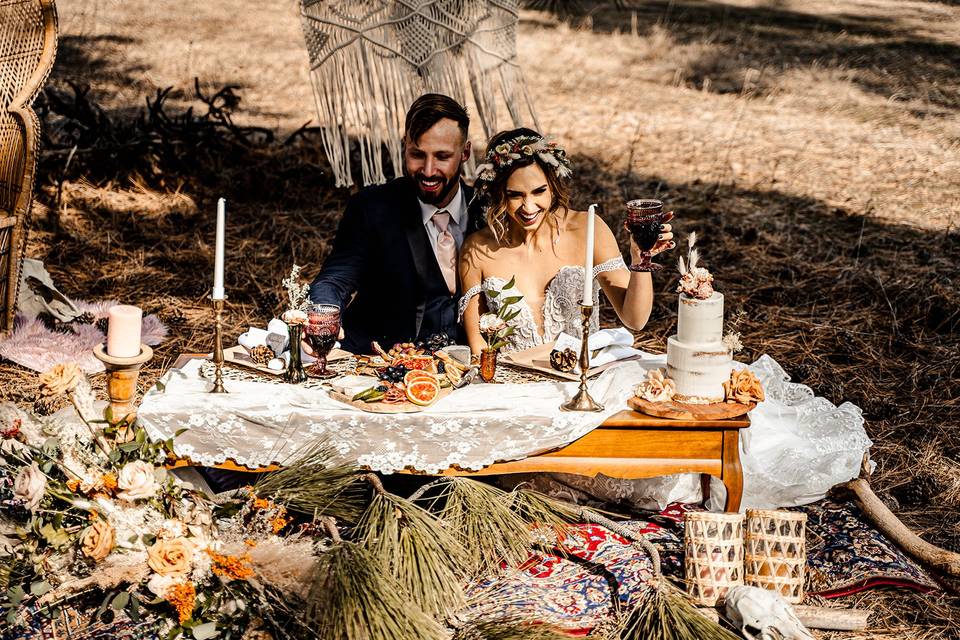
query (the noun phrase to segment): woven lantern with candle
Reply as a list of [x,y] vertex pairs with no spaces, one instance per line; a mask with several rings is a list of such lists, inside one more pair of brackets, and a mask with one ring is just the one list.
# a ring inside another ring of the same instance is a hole
[[806,557],[805,534],[806,514],[797,512],[766,510],[747,510],[745,545],[745,584],[776,591],[789,603],[796,604],[803,601]]
[[688,592],[697,605],[714,606],[731,587],[744,584],[744,515],[736,513],[689,512],[685,515],[684,540],[685,564],[685,577]]

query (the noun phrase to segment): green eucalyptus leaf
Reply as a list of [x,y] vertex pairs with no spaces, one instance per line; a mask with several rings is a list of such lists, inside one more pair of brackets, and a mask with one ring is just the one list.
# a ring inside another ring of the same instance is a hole
[[177,438],[178,437],[190,429],[188,428],[181,428],[176,431],[173,437],[173,438]]
[[48,582],[40,580],[32,583],[30,587],[30,593],[35,596],[40,596],[48,592],[52,587]]
[[26,593],[22,587],[18,585],[12,588],[7,591],[7,596],[11,603],[18,605],[23,599],[26,595]]
[[507,290],[513,288],[515,284],[515,276],[512,276],[508,283],[504,286],[502,290]]
[[506,307],[506,306],[515,304],[519,302],[523,299],[523,296],[510,296],[502,300],[502,304]]
[[491,291],[486,292],[487,296],[491,298],[496,298],[500,295],[500,291],[493,290],[489,290]]
[[130,595],[127,591],[122,591],[115,596],[111,603],[112,608],[118,611],[124,609],[127,605],[129,601]]

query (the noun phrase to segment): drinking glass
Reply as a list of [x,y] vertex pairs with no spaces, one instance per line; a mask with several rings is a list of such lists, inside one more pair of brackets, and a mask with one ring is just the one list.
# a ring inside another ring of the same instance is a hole
[[323,379],[335,377],[339,374],[327,369],[327,358],[338,337],[341,324],[340,306],[327,304],[314,304],[307,307],[307,322],[304,326],[305,337],[317,360],[308,372],[309,376]]
[[665,218],[662,201],[651,199],[640,199],[626,202],[627,216],[624,224],[641,251],[640,261],[629,266],[629,270],[650,272],[662,269],[661,265],[652,262],[652,255],[650,251],[657,243],[660,233],[660,228]]

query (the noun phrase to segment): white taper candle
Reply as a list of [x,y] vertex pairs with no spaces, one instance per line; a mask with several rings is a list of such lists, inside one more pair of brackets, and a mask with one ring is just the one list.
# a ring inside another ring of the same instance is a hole
[[217,220],[215,250],[215,266],[214,281],[212,295],[213,299],[225,299],[224,280],[224,251],[225,229],[225,198],[219,198],[217,209]]
[[591,204],[588,208],[588,215],[586,236],[585,249],[583,294],[582,305],[593,305],[593,267],[594,245],[594,223],[596,204]]

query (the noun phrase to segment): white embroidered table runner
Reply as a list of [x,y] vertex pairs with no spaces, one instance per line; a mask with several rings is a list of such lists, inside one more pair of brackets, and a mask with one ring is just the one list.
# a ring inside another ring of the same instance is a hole
[[559,407],[577,392],[577,382],[543,382],[520,384],[475,384],[456,391],[418,414],[376,414],[363,412],[331,399],[325,391],[292,385],[238,380],[228,380],[228,394],[210,394],[211,382],[200,375],[200,360],[193,360],[182,369],[169,371],[144,397],[137,415],[151,437],[165,439],[186,428],[174,443],[176,453],[200,465],[211,466],[229,459],[251,468],[284,461],[303,446],[324,437],[345,459],[388,475],[406,468],[434,474],[454,466],[467,470],[478,470],[495,462],[520,459],[561,447],[584,435],[624,408],[637,383],[644,378],[647,367],[664,366],[664,356],[616,365],[589,382],[590,394],[606,408],[600,413],[563,412]]

